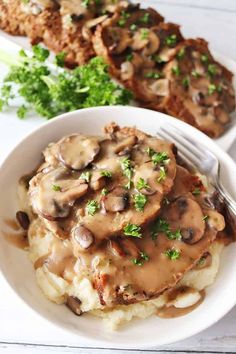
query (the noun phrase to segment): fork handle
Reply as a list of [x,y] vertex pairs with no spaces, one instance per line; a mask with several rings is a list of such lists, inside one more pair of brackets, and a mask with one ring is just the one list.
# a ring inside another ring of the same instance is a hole
[[215,186],[218,191],[220,196],[222,199],[222,201],[226,203],[228,210],[232,213],[230,214],[236,218],[236,203],[229,193],[227,191],[220,182],[221,181],[217,181],[216,186]]

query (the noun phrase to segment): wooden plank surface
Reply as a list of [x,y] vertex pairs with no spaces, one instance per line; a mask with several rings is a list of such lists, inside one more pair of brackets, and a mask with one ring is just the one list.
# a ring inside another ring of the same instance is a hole
[[[55,353],[60,354],[64,353],[93,354],[110,354],[119,353],[123,354],[140,353],[184,353],[182,352],[197,353],[202,352],[207,353],[232,352],[236,353],[236,307],[219,322],[207,330],[187,340],[168,346],[151,350],[125,350],[101,348],[93,348],[87,340],[67,333],[53,326],[40,318],[21,303],[5,282],[0,276],[1,295],[0,310],[0,353],[13,354],[31,354]],[[190,37],[204,37],[211,43],[210,47],[236,60],[236,47],[235,43],[236,35],[236,0],[144,0],[143,5],[156,7],[168,20],[181,24],[184,35]],[[236,160],[236,145],[230,149]],[[4,136],[4,132],[0,132],[0,138]],[[14,129],[14,122],[11,123]]]

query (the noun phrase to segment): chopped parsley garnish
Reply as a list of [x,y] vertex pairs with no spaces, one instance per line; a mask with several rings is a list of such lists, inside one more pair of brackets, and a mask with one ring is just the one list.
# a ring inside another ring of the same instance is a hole
[[125,235],[128,236],[136,237],[138,238],[142,238],[141,227],[135,224],[130,224],[130,223],[126,225],[123,230]]
[[156,55],[152,55],[151,59],[152,57],[152,61],[153,60],[158,63],[161,64],[161,63],[165,63],[166,61],[166,60],[162,58],[158,55],[154,54]]
[[177,42],[177,36],[176,34],[172,34],[172,35],[166,37],[165,40],[165,44],[170,47],[175,45]]
[[192,70],[191,73],[192,76],[197,78],[201,75],[195,70]]
[[123,171],[123,174],[128,178],[128,182],[125,187],[128,189],[130,189],[132,185],[132,182],[133,168],[131,164],[131,160],[128,158],[126,157],[121,160],[121,167]]
[[99,205],[97,201],[95,200],[92,200],[88,201],[86,206],[86,210],[88,214],[89,215],[94,216],[95,214],[99,209]]
[[149,147],[146,150],[147,153],[151,158],[154,165],[162,164],[166,164],[169,163],[170,160],[166,152],[154,152],[156,151]]
[[166,152],[160,152],[156,153],[156,151],[152,156],[152,161],[154,165],[163,164],[163,163],[165,164],[169,162],[169,158]]
[[172,67],[172,72],[174,75],[179,76],[180,74],[180,68],[177,64],[176,66]]
[[198,260],[197,265],[201,267],[205,265],[206,261],[206,260],[205,256],[203,256]]
[[126,23],[127,20],[130,16],[131,15],[123,10],[121,13],[121,17],[118,22],[118,25],[121,27],[123,27]]
[[143,211],[145,206],[147,202],[147,198],[144,194],[140,193],[138,193],[134,195],[134,201],[135,209],[138,211]]
[[151,228],[151,235],[153,240],[155,240],[157,237],[159,233],[166,233],[169,229],[169,224],[166,222],[167,221],[161,218],[158,218],[153,224]]
[[173,240],[181,240],[182,237],[180,229],[179,229],[175,231],[167,231],[166,236],[167,234],[168,239]]
[[181,48],[178,52],[177,55],[177,59],[181,60],[185,55],[185,48]]
[[105,177],[110,178],[112,177],[112,173],[109,171],[101,171],[101,176]]
[[87,171],[82,173],[81,174],[79,178],[80,179],[85,180],[88,184],[91,176],[91,172]]
[[208,214],[207,216],[206,214],[202,219],[203,221],[207,221],[209,218]]
[[164,180],[166,179],[166,172],[165,167],[161,166],[159,170],[159,177],[157,178],[157,182],[160,183]]
[[214,84],[210,84],[208,87],[208,94],[210,95],[214,93],[217,89],[216,85]]
[[61,187],[58,185],[53,184],[52,187],[53,191],[59,192],[60,190],[61,192]]
[[217,71],[216,68],[217,67],[213,64],[209,64],[208,67],[208,72],[210,76],[215,76]]
[[192,194],[196,196],[200,195],[201,191],[199,188],[195,188],[192,192]]
[[201,58],[202,63],[207,63],[208,61],[209,60],[207,55],[203,54],[202,53]]
[[126,56],[126,61],[132,61],[133,57],[133,55],[134,54],[130,53]]
[[189,86],[190,81],[188,77],[184,77],[186,78],[183,78],[182,83],[185,88],[188,88]]
[[172,248],[173,249],[169,249],[164,252],[165,255],[171,260],[176,260],[180,258],[181,252],[179,250]]
[[161,73],[153,72],[149,72],[145,74],[146,79],[147,78],[159,79],[163,76],[162,75]]
[[132,24],[130,27],[131,32],[132,31],[136,31],[137,27],[137,25],[136,24]]
[[[102,58],[96,57],[90,60],[89,63],[78,67],[70,71],[58,66],[63,64],[62,61],[63,54],[57,56],[57,62],[54,66],[46,62],[50,51],[37,45],[32,47],[33,51],[33,57],[21,50],[19,57],[14,62],[4,80],[4,82],[0,90],[0,111],[11,105],[15,107],[17,103],[12,100],[20,96],[24,101],[18,111],[19,118],[25,118],[28,113],[35,112],[39,115],[49,119],[63,113],[83,108],[98,106],[128,104],[132,96],[130,92],[122,88],[111,79],[108,72],[108,67]],[[4,51],[0,50],[0,59],[7,57]],[[13,58],[9,57],[9,66],[13,62]]]
[[138,190],[147,189],[151,188],[150,187],[147,182],[146,183],[144,179],[140,177],[138,181],[136,186]]
[[139,20],[140,23],[144,23],[145,24],[149,23],[150,19],[150,14],[149,13],[145,13]]
[[103,188],[101,192],[102,195],[105,196],[108,194],[108,189],[107,188]]
[[139,256],[138,258],[134,258],[130,261],[132,261],[134,265],[142,266],[147,260],[148,262],[150,258],[149,257],[145,252],[140,252]]
[[155,150],[151,149],[153,148],[148,147],[145,151],[146,151],[149,157],[151,157],[155,154]]
[[163,233],[166,235],[168,239],[173,240],[181,240],[182,237],[180,229],[175,230],[177,231],[172,231],[169,224],[165,219],[159,218],[153,223],[151,230],[151,236],[154,241],[157,237],[159,233]]
[[149,33],[150,32],[146,29],[141,29],[141,40],[145,40],[148,39]]
[[64,67],[65,63],[65,58],[67,54],[68,53],[62,52],[58,53],[55,57],[55,64],[59,67]]
[[82,2],[82,6],[86,7],[87,8],[89,6],[90,0],[83,0]]

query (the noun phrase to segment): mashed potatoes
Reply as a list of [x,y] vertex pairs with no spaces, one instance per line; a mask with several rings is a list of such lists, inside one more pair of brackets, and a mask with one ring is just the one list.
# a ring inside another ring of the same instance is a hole
[[[97,291],[93,287],[91,281],[87,278],[81,278],[79,275],[73,278],[72,283],[48,271],[45,265],[36,270],[36,279],[39,286],[46,297],[50,300],[58,304],[62,304],[65,302],[67,295],[79,298],[81,302],[81,311],[88,312],[96,316],[103,318],[106,327],[110,329],[116,329],[132,320],[134,318],[146,318],[156,313],[157,309],[163,307],[167,302],[167,298],[165,293],[159,296],[158,298],[129,305],[118,305],[111,309],[104,309],[100,303]],[[215,241],[211,246],[209,250],[212,256],[212,262],[210,266],[203,269],[194,269],[186,273],[178,285],[187,286],[196,289],[197,293],[213,283],[219,269],[220,263],[220,257],[223,247],[222,243]],[[47,254],[50,247],[50,244],[53,240],[53,235],[49,232],[43,235],[36,219],[31,225],[29,236],[30,247],[29,252],[29,257],[32,262]],[[186,296],[182,297],[177,307],[181,307],[181,302],[184,308],[191,300],[190,295],[186,293]]]

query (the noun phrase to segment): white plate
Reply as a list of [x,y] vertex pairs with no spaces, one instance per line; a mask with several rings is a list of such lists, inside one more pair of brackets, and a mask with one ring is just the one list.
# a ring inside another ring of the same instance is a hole
[[[216,322],[230,310],[236,303],[235,289],[236,279],[236,244],[233,244],[224,251],[222,262],[215,284],[208,289],[205,301],[193,312],[183,317],[172,319],[161,319],[154,316],[145,320],[136,320],[122,330],[112,333],[104,331],[101,320],[87,315],[77,317],[64,306],[55,305],[44,298],[36,284],[33,268],[25,253],[8,244],[4,239],[0,237],[0,269],[14,291],[29,307],[48,320],[66,330],[87,338],[94,344],[122,348],[141,348],[162,345],[186,338],[199,332]],[[153,111],[130,107],[120,107],[116,106],[86,109],[66,114],[53,120],[42,126],[24,139],[7,158],[0,169],[0,189],[1,193],[0,208],[0,230],[5,229],[3,218],[14,216],[17,209],[16,192],[18,179],[24,174],[31,171],[39,162],[42,150],[49,142],[54,141],[67,134],[78,132],[89,134],[98,134],[103,126],[108,122],[115,121],[122,126],[127,125],[131,126],[135,125],[146,132],[154,135],[158,131],[158,127],[163,123],[167,128],[170,123],[175,125],[190,136],[213,151],[218,157],[222,165],[222,176],[223,184],[236,197],[235,184],[236,166],[229,156],[209,138],[194,128],[178,120]]]
[[[30,50],[31,47],[27,38],[21,37],[13,37],[4,33],[5,32],[0,31],[0,42],[1,48],[3,48],[12,55],[16,55],[21,47]],[[0,131],[1,131],[1,125],[5,125],[4,124],[4,119],[1,118],[2,114],[6,120],[15,119],[15,123],[17,127],[17,131],[20,136],[24,137],[24,130],[30,131],[32,126],[36,126],[44,122],[43,118],[35,118],[34,122],[26,120],[23,125],[16,117],[15,112],[11,111],[0,114]],[[236,111],[232,116],[232,123],[223,136],[215,140],[218,145],[222,147],[225,151],[229,150],[236,137]],[[219,54],[220,53],[214,53],[215,58],[221,63],[234,73],[234,86],[236,91],[236,62]],[[7,67],[0,63],[0,83],[4,76],[7,71]],[[9,137],[12,133],[9,130]],[[4,126],[4,131],[8,128]]]

